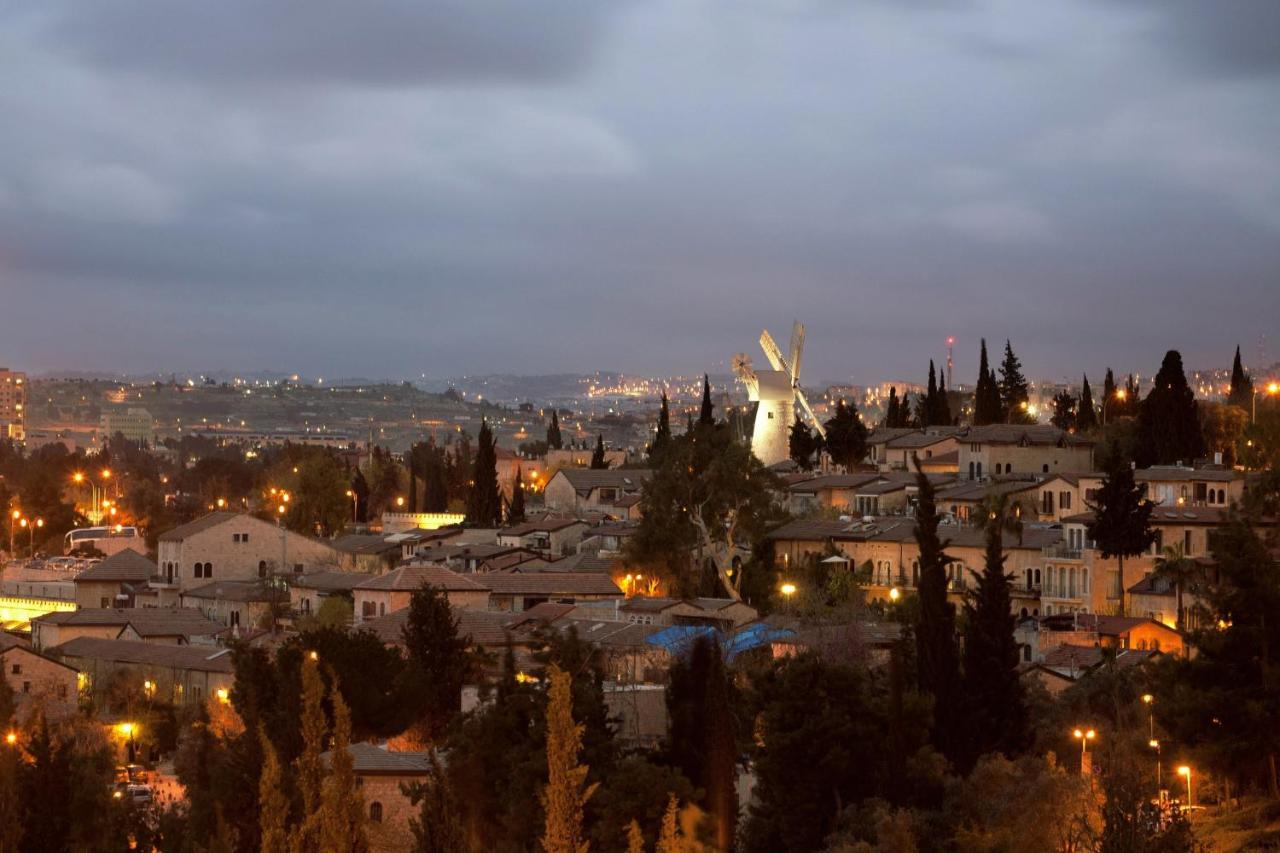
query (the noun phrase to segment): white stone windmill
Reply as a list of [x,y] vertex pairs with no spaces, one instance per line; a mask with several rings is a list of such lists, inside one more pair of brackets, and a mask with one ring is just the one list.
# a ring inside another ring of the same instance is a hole
[[761,332],[760,344],[773,369],[757,371],[753,369],[749,355],[739,354],[734,357],[733,366],[737,376],[747,387],[749,399],[759,403],[754,423],[751,447],[758,459],[767,466],[789,458],[789,433],[795,417],[795,405],[798,401],[820,435],[826,436],[823,427],[814,414],[799,384],[799,374],[806,329],[800,322],[795,322],[792,330],[789,359],[784,359],[781,351],[768,331]]

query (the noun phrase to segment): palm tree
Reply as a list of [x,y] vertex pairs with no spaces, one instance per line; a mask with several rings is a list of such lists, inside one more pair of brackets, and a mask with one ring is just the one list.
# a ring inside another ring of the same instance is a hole
[[1182,542],[1163,547],[1160,557],[1156,557],[1153,576],[1166,579],[1174,585],[1176,600],[1176,625],[1179,630],[1185,630],[1184,618],[1183,595],[1184,589],[1200,576],[1200,566],[1196,561],[1186,556]]

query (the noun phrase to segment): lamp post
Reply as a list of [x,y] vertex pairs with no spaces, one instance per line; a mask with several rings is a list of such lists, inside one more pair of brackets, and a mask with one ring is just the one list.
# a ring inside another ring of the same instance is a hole
[[1153,712],[1154,696],[1148,693],[1141,696],[1143,703],[1147,706],[1149,721],[1149,738],[1154,740],[1154,727]]
[[1095,730],[1091,729],[1083,730],[1079,728],[1074,730],[1073,735],[1076,739],[1080,740],[1082,749],[1081,756],[1081,775],[1087,775],[1091,774],[1091,766],[1088,759],[1087,746],[1089,741],[1093,740],[1096,736]]
[[10,530],[9,553],[12,556],[14,549],[14,543],[15,525],[21,517],[21,511],[16,509],[11,511],[10,520]]
[[1182,765],[1177,768],[1178,775],[1186,777],[1187,783],[1187,804],[1189,810],[1193,807],[1192,780],[1192,771],[1190,767],[1186,765]]
[[[1268,383],[1263,392],[1268,396],[1274,396],[1280,393],[1280,383],[1273,381]],[[1250,424],[1256,423],[1256,405],[1259,392],[1255,387],[1252,394],[1251,407],[1251,415]]]
[[791,599],[797,590],[795,583],[787,582],[780,585],[780,592],[784,595],[784,599],[786,602],[786,607],[789,613],[790,612],[791,606]]
[[1160,791],[1162,787],[1162,776],[1161,747],[1160,742],[1156,739],[1152,738],[1149,742],[1149,746],[1156,751],[1157,758],[1156,762],[1157,782],[1157,795],[1160,796]]

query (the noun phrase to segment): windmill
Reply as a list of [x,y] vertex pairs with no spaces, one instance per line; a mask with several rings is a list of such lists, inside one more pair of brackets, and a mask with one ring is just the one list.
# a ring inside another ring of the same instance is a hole
[[799,402],[820,435],[826,436],[823,427],[814,414],[799,384],[799,373],[806,329],[797,321],[793,326],[788,359],[784,359],[782,352],[768,331],[761,332],[760,345],[771,366],[771,370],[755,370],[748,355],[741,353],[733,358],[733,370],[747,388],[750,401],[758,402],[751,445],[754,454],[766,465],[771,465],[789,458],[789,432],[795,417],[795,402]]

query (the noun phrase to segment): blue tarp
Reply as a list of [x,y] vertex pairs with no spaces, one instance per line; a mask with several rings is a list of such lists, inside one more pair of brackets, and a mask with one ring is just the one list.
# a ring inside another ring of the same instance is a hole
[[726,635],[710,625],[678,625],[665,628],[651,635],[646,639],[647,643],[663,647],[670,655],[677,656],[688,650],[699,637],[711,637],[719,642],[727,662],[732,662],[738,655],[750,650],[768,645],[775,641],[795,636],[793,631],[774,627],[764,623],[756,623]]

